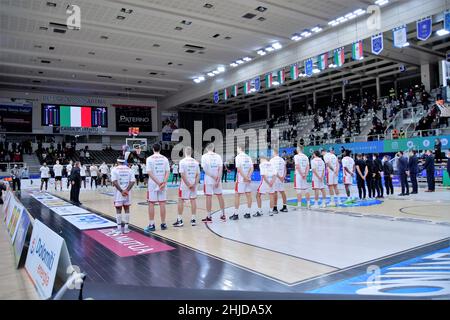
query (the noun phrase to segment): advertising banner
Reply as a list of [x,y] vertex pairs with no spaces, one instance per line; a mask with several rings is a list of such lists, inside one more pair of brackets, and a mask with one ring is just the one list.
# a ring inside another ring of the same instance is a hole
[[152,132],[152,109],[155,107],[149,106],[142,106],[120,105],[112,105],[115,107],[116,121],[116,131],[121,132],[128,132],[130,127],[138,127],[141,132]]
[[44,224],[38,220],[35,221],[26,260],[25,267],[33,282],[41,298],[46,299],[51,297],[56,275],[62,247],[64,242],[63,238],[54,232]]
[[113,222],[98,215],[94,214],[84,214],[82,215],[72,215],[64,216],[62,217],[72,224],[80,230],[84,230],[95,229],[115,227],[118,226]]
[[85,214],[90,213],[89,211],[82,208],[75,206],[71,205],[69,206],[51,207],[51,210],[57,214],[61,216],[68,215],[81,214]]
[[30,217],[26,210],[24,209],[17,224],[15,239],[13,243],[16,266],[17,268],[19,265],[20,260],[24,247],[26,238],[31,222]]

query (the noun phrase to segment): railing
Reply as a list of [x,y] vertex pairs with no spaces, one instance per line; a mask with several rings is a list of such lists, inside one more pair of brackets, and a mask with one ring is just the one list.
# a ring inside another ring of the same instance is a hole
[[418,114],[423,114],[424,108],[421,104],[420,106],[415,107],[411,107],[402,109],[398,112],[387,126],[385,132],[385,134],[387,134],[389,130],[397,129],[401,128],[402,124],[408,123],[408,127],[407,128],[413,123],[417,123],[420,119],[422,117],[418,118]]
[[27,164],[23,162],[1,162],[0,165],[0,174],[3,172],[1,171],[9,173],[12,168],[16,165],[20,168]]

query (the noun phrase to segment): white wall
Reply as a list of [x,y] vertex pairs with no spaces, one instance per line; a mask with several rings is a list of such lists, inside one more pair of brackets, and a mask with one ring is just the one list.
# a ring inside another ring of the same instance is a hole
[[[47,93],[37,93],[14,91],[10,91],[0,90],[0,101],[12,98],[27,100],[33,104],[33,133],[47,133],[46,128],[41,125],[41,103],[58,104],[89,105],[90,106],[102,106],[108,108],[108,127],[105,134],[113,134],[116,130],[116,119],[115,108],[111,105],[116,104],[143,106],[152,106],[151,115],[154,134],[159,130],[158,126],[157,103],[156,99],[135,100],[119,98],[108,98],[87,96],[75,95],[62,95]],[[120,133],[123,135],[127,135],[127,133]]]

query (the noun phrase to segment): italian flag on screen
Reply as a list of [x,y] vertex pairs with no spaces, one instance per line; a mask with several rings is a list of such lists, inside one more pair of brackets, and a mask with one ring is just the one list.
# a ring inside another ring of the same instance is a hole
[[92,127],[91,114],[91,107],[80,107],[64,106],[60,106],[60,127]]

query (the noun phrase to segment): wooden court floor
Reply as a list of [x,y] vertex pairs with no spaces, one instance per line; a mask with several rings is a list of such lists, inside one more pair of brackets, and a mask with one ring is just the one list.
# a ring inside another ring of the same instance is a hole
[[[177,188],[168,188],[167,218],[168,230],[160,231],[159,210],[156,206],[156,221],[157,229],[155,235],[211,256],[223,261],[274,280],[289,286],[339,270],[339,268],[309,259],[305,259],[266,248],[222,237],[203,224],[198,222],[206,215],[205,196],[198,196],[197,226],[192,227],[189,223],[190,217],[190,209],[187,202],[184,211],[184,227],[178,228],[170,226],[176,221],[177,213]],[[394,196],[386,199],[379,205],[365,207],[337,208],[327,208],[326,212],[330,214],[344,213],[354,213],[364,215],[380,215],[403,219],[418,219],[441,223],[450,223],[450,191],[442,190],[432,195],[428,195],[424,193],[408,198]],[[80,199],[84,206],[93,210],[109,216],[115,219],[115,210],[113,206],[112,187],[81,191]],[[132,194],[131,224],[142,229],[148,225],[148,220],[145,188],[135,188]],[[224,196],[226,208],[234,207],[234,183],[228,183],[223,185],[225,192]],[[292,184],[286,184],[287,199],[294,199],[296,195]],[[267,228],[284,227],[278,224],[276,218],[268,224]],[[51,192],[59,196],[68,199],[68,192]],[[213,212],[219,210],[218,201],[213,199]],[[218,219],[218,214],[214,214],[212,223],[221,223]],[[290,212],[285,214],[295,214],[296,207],[289,206]],[[256,208],[256,202],[253,198],[253,213]],[[241,209],[246,206],[241,198]],[[227,209],[227,215],[230,215],[230,209]],[[239,229],[239,220],[235,227]],[[239,219],[243,220],[242,211]],[[266,213],[269,205],[265,203],[266,209]],[[235,221],[228,221],[225,223],[235,223]]]

